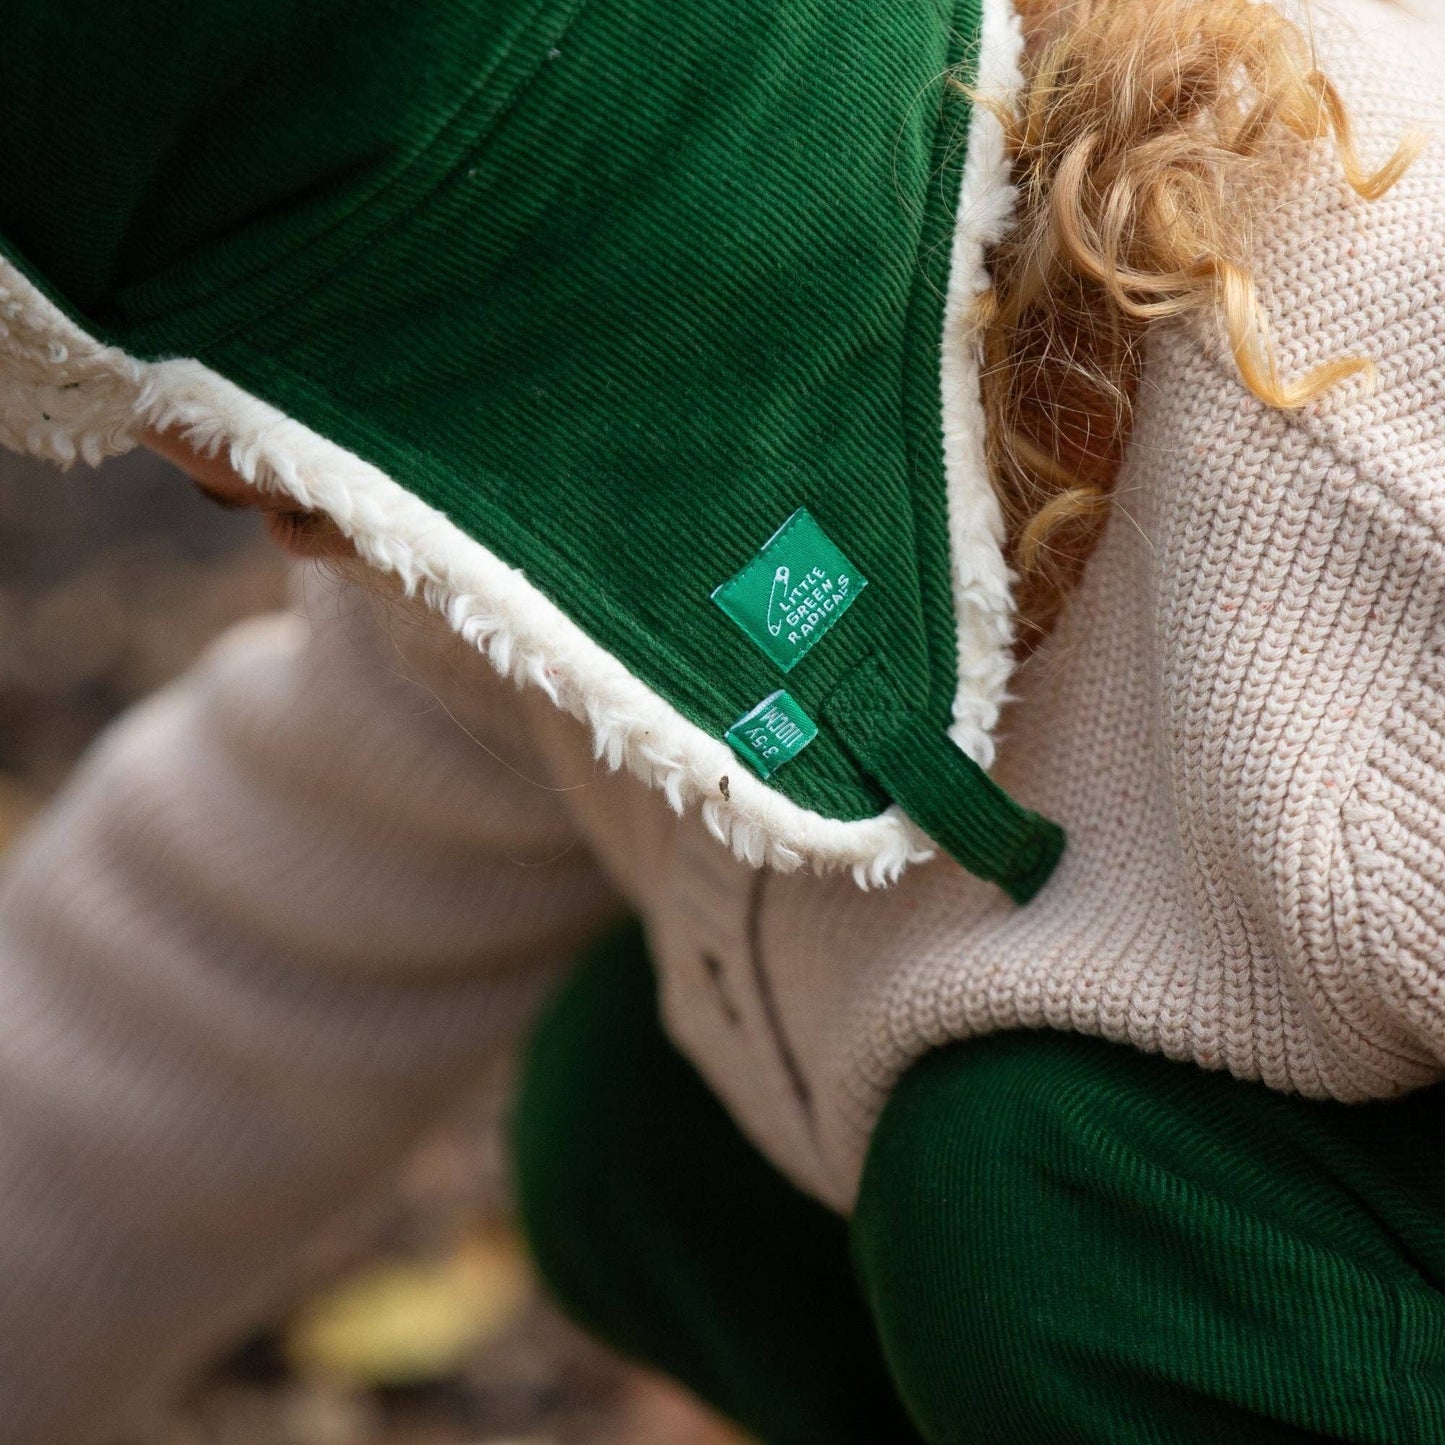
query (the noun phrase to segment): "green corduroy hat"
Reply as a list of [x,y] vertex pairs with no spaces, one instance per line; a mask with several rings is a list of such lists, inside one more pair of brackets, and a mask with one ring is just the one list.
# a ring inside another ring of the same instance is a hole
[[1016,66],[1018,27],[1001,0],[702,0],[152,0],[10,0],[0,76],[0,441],[63,461],[126,450],[148,425],[181,429],[256,481],[330,513],[365,558],[416,588],[495,663],[591,723],[599,753],[636,771],[755,864],[851,866],[864,883],[889,879],[936,844],[1022,902],[1043,884],[1063,847],[1059,828],[1014,803],[988,778],[992,730],[1009,676],[1010,606],[999,515],[984,469],[975,354],[961,319],[1010,199],[997,122],[946,80],[950,72],[1005,84]]

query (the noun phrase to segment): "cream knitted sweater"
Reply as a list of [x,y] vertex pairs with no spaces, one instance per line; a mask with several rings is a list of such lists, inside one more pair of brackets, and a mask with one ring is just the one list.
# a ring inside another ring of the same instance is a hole
[[388,1166],[502,1036],[520,1025],[559,965],[626,900],[649,924],[670,1030],[765,1153],[803,1187],[843,1210],[850,1205],[873,1122],[900,1072],[935,1045],[1006,1026],[1084,1030],[1314,1096],[1383,1097],[1445,1076],[1445,147],[1445,22],[1375,0],[1345,0],[1315,21],[1324,60],[1352,104],[1368,158],[1419,122],[1438,137],[1400,186],[1377,205],[1354,202],[1328,164],[1279,203],[1259,266],[1286,369],[1349,350],[1377,358],[1380,383],[1288,416],[1252,402],[1215,335],[1175,328],[1155,341],[1115,514],[1058,631],[1016,678],[995,771],[1011,794],[1067,826],[1071,846],[1047,889],[1023,909],[940,858],[886,891],[862,893],[848,877],[754,872],[640,784],[594,763],[579,724],[486,675],[475,654],[420,616],[314,580],[298,616],[253,623],[113,733],[11,862],[0,906],[0,1442],[80,1442],[165,1383],[264,1304],[308,1235]]

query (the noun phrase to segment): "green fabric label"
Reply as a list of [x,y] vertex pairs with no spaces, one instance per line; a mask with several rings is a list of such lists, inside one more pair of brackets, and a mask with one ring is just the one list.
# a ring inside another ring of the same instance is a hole
[[817,726],[794,698],[784,690],[778,690],[767,697],[732,725],[726,734],[728,743],[765,779],[801,752],[818,734]]
[[804,508],[797,509],[745,567],[711,594],[714,601],[786,674],[840,618],[867,582]]

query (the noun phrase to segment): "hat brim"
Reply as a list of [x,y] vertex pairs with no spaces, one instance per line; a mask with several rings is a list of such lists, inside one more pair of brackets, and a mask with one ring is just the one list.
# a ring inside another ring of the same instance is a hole
[[[748,772],[728,745],[687,718],[583,630],[523,574],[377,467],[193,359],[142,360],[91,336],[14,263],[0,257],[0,443],[65,464],[81,457],[91,464],[134,447],[147,428],[178,431],[201,451],[224,455],[240,476],[330,516],[363,558],[434,608],[503,675],[542,690],[557,706],[587,722],[597,756],[660,791],[676,812],[697,808],[710,831],[740,859],[756,867],[850,869],[861,886],[885,884],[935,851],[928,838],[896,805],[863,819],[834,819],[797,803]],[[951,735],[956,745],[986,767],[992,760],[992,734],[1011,671],[1011,605],[998,508],[985,469],[976,353],[963,322],[971,297],[985,284],[984,251],[1007,223],[1012,197],[999,122],[986,107],[973,109],[949,271],[940,373],[959,674]],[[1004,90],[1016,82],[1020,42],[1016,17],[1006,0],[989,0],[984,9],[976,83],[985,91]]]

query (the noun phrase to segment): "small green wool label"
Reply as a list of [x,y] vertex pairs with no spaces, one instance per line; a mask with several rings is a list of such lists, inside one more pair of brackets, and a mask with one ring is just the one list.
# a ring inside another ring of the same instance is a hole
[[818,728],[796,700],[786,690],[778,690],[767,697],[732,725],[725,735],[729,744],[765,779],[797,755],[817,736]]
[[713,600],[783,672],[789,672],[840,618],[867,582],[804,508],[796,510],[747,565],[711,593]]

